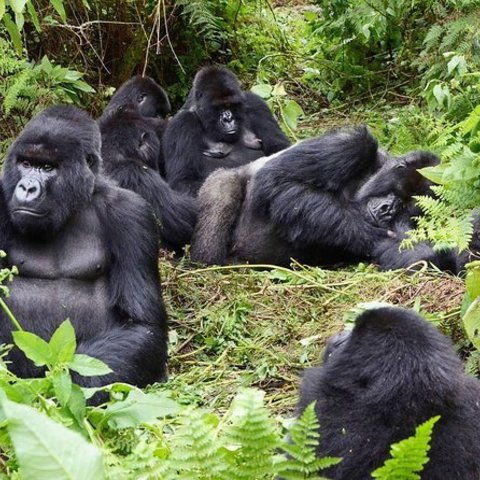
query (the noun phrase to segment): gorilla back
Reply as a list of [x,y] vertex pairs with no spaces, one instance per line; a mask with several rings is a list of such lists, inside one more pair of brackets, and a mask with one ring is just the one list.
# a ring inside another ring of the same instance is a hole
[[300,412],[313,401],[320,425],[320,445],[317,452],[319,456],[336,456],[344,458],[341,463],[321,473],[334,480],[366,480],[371,478],[370,474],[388,458],[390,445],[414,434],[416,426],[437,415],[441,417],[433,429],[429,459],[420,477],[425,480],[478,480],[480,476],[480,382],[475,378],[466,376],[450,341],[413,311],[390,307],[366,311],[357,318],[355,327],[350,334],[341,334],[329,340],[323,366],[307,370],[302,383],[299,405]]
[[[10,286],[10,297],[6,301],[25,329],[48,339],[64,319],[70,319],[76,331],[78,352],[97,357],[109,365],[113,372],[105,377],[77,378],[81,385],[96,386],[115,381],[123,381],[143,386],[166,376],[167,322],[161,295],[157,262],[158,251],[156,225],[144,201],[134,193],[110,185],[99,175],[100,159],[100,133],[97,125],[87,114],[73,107],[60,106],[47,109],[30,121],[8,152],[0,188],[1,203],[5,204],[0,215],[0,250],[6,251],[8,265],[18,265],[19,275]],[[10,352],[11,370],[22,377],[42,374],[18,349]],[[0,342],[11,343],[11,323],[0,311]]]

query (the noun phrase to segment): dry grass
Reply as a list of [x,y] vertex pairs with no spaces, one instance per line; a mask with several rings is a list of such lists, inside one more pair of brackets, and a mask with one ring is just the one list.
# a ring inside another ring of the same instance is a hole
[[342,329],[347,318],[352,317],[352,309],[361,302],[380,301],[419,309],[429,318],[437,322],[449,333],[458,332],[458,312],[464,289],[463,280],[439,272],[424,271],[409,275],[401,271],[382,273],[369,266],[360,265],[356,268],[333,271],[295,266],[294,270],[282,269],[261,269],[249,267],[218,267],[193,269],[185,262],[176,263],[169,259],[163,259],[161,265],[164,295],[170,315],[172,332],[169,385],[181,402],[203,405],[216,410],[223,411],[238,388],[242,386],[256,386],[267,391],[267,402],[279,413],[290,413],[295,403],[300,372],[306,367],[319,364],[326,339],[332,334]]

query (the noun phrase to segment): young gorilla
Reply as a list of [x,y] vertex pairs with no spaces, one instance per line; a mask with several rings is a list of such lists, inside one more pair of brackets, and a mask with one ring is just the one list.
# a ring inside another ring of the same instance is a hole
[[[19,274],[9,286],[10,297],[5,300],[24,328],[48,340],[59,324],[69,317],[75,329],[77,340],[77,351],[101,359],[114,371],[103,377],[81,377],[75,380],[83,386],[98,386],[118,381],[144,386],[166,378],[167,340],[167,318],[162,299],[158,269],[158,248],[156,224],[145,201],[136,194],[109,184],[99,175],[100,161],[100,134],[97,124],[85,113],[71,106],[60,106],[47,109],[30,121],[7,153],[0,186],[0,249],[8,253],[3,265],[19,267]],[[43,375],[17,348],[8,353],[12,371],[23,377]],[[12,325],[4,312],[0,312],[0,343],[12,343]]]
[[150,77],[135,76],[120,86],[110,101],[102,115],[101,119],[106,119],[111,116],[124,109],[132,110],[136,112],[142,117],[150,119],[149,122],[155,129],[160,142],[160,148],[158,151],[158,157],[155,161],[155,167],[163,177],[165,172],[162,141],[167,122],[166,118],[172,109],[167,95],[163,88],[159,85]]
[[371,478],[370,474],[388,458],[390,445],[414,434],[416,426],[437,415],[442,416],[434,427],[428,461],[420,477],[426,480],[478,480],[480,476],[480,381],[466,375],[450,341],[413,311],[386,307],[367,311],[358,317],[353,331],[332,338],[329,342],[322,367],[307,369],[301,387],[298,411],[302,412],[311,402],[316,401],[315,409],[320,425],[320,445],[317,450],[318,457],[332,456],[344,458],[338,465],[321,472],[333,480],[365,480]]
[[168,124],[164,137],[164,156],[166,160],[166,179],[173,188],[195,194],[209,174],[220,167],[231,168],[246,164],[260,157],[274,153],[289,146],[289,142],[274,119],[266,103],[255,94],[242,91],[238,80],[233,73],[223,67],[209,66],[200,70],[195,77],[192,90],[182,110],[178,112]]
[[152,119],[143,117],[133,110],[125,108],[101,117],[99,123],[102,136],[102,152],[105,174],[116,181],[121,187],[134,191],[143,197],[152,207],[154,212],[160,223],[160,236],[163,246],[177,251],[190,242],[197,217],[198,210],[197,203],[192,197],[174,190],[165,182],[156,169],[156,160],[161,147]]
[[303,263],[326,266],[338,263],[374,259],[385,269],[397,266],[407,266],[420,260],[437,261],[437,256],[430,245],[423,245],[411,253],[399,254],[399,236],[403,234],[402,225],[411,219],[409,203],[413,195],[423,193],[426,187],[416,179],[420,176],[415,169],[437,159],[430,154],[416,151],[408,156],[393,160],[377,147],[377,143],[364,126],[356,129],[331,132],[321,137],[305,141],[276,154],[235,170],[215,172],[205,183],[199,194],[201,212],[192,243],[192,259],[208,264],[244,261],[263,264],[288,265],[292,257]]

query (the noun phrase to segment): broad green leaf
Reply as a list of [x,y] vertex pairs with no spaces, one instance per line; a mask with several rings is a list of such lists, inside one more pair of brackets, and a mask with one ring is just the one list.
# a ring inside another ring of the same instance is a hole
[[61,370],[50,375],[52,382],[55,394],[60,404],[63,406],[67,405],[67,403],[71,395],[72,389],[72,380],[70,374],[68,370]]
[[82,354],[75,354],[72,361],[68,364],[70,369],[75,371],[83,376],[96,376],[105,375],[111,373],[112,371],[105,363],[100,360],[90,356]]
[[20,33],[23,29],[24,23],[25,23],[25,19],[23,13],[15,13],[15,22]]
[[145,422],[152,422],[161,417],[172,415],[178,412],[180,408],[179,404],[170,398],[168,394],[163,392],[151,393],[145,393],[140,390],[132,390],[128,395],[125,400],[109,405],[104,411],[105,418],[111,428],[118,429],[133,427]]
[[32,2],[28,2],[27,5],[27,9],[29,13],[32,22],[37,32],[41,32],[41,28],[38,16]]
[[24,11],[27,0],[10,0],[10,6],[11,6],[14,13],[21,13]]
[[52,362],[59,364],[62,363],[66,363],[72,361],[76,348],[76,344],[75,331],[69,319],[67,319],[60,325],[51,337],[49,344],[52,356]]
[[15,450],[21,478],[40,480],[100,480],[104,478],[102,455],[100,450],[88,442],[79,434],[55,422],[31,407],[6,400],[2,400],[1,406],[8,421],[7,428]]
[[73,384],[70,397],[68,401],[67,407],[79,425],[83,428],[83,421],[85,417],[86,411],[86,399],[84,394],[82,388],[77,385]]
[[24,331],[15,331],[13,334],[14,343],[24,352],[26,356],[34,362],[36,366],[40,366],[49,365],[51,361],[51,351],[48,343],[38,336],[30,332]]
[[439,166],[425,167],[418,170],[424,177],[433,182],[437,184],[444,184],[443,176],[445,171],[445,167],[440,165]]
[[470,263],[471,266],[467,267],[466,284],[466,289],[469,297],[471,301],[475,300],[476,298],[480,296],[480,261]]
[[296,129],[298,125],[298,118],[303,115],[303,111],[299,104],[294,100],[286,100],[283,110],[283,115],[285,121],[292,130]]
[[5,13],[3,17],[3,21],[6,28],[8,32],[17,54],[21,55],[23,49],[22,38],[17,26],[13,21],[11,17],[8,13]]
[[2,19],[5,13],[6,7],[6,5],[5,0],[0,0],[0,19]]
[[252,87],[251,90],[254,93],[265,99],[267,99],[271,97],[273,89],[271,85],[265,84],[257,84]]
[[63,22],[66,22],[66,14],[65,9],[63,4],[63,0],[50,0],[50,2],[60,16]]
[[478,351],[480,348],[480,297],[477,297],[470,306],[462,319],[466,334],[469,339]]

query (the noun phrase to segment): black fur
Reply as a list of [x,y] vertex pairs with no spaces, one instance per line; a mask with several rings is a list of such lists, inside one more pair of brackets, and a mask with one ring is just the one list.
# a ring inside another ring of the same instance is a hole
[[[104,180],[100,174],[100,134],[97,124],[85,113],[71,106],[59,106],[45,110],[30,121],[8,152],[1,182],[0,249],[7,252],[6,265],[17,265],[20,275],[9,285],[10,297],[5,300],[25,329],[48,339],[61,322],[69,317],[75,329],[77,338],[77,352],[89,354],[106,362],[114,372],[104,377],[81,377],[77,379],[82,386],[97,386],[116,381],[123,381],[141,386],[166,378],[167,340],[167,318],[162,299],[158,269],[158,236],[155,222],[145,201],[134,193],[117,187]],[[9,353],[12,371],[23,377],[42,375],[41,371],[16,348]],[[11,343],[12,326],[4,313],[0,312],[0,342]]]
[[[107,106],[99,121],[106,124],[112,122],[112,117],[117,118],[125,110],[131,112],[135,112],[140,116],[146,119],[150,129],[155,132],[159,140],[159,146],[157,150],[156,158],[151,158],[151,168],[157,169],[163,178],[165,174],[165,163],[163,155],[163,137],[167,122],[166,117],[171,109],[168,97],[166,93],[152,78],[148,77],[135,76],[123,84],[117,91]],[[118,127],[116,132],[120,133],[120,127]],[[127,148],[131,150],[132,146],[129,144]],[[129,138],[125,136],[124,141]]]
[[475,480],[480,478],[480,384],[477,379],[465,375],[450,341],[413,311],[396,308],[382,308],[368,311],[359,316],[350,336],[341,338],[336,345],[329,345],[323,367],[307,369],[303,378],[298,409],[300,414],[311,402],[316,401],[315,410],[320,423],[320,445],[317,451],[318,456],[343,457],[342,463],[321,472],[333,480],[366,480],[371,478],[370,474],[388,458],[390,445],[414,434],[416,426],[437,415],[442,416],[434,427],[428,461],[420,477],[425,480]]
[[105,172],[108,177],[114,179],[122,187],[134,191],[143,197],[151,206],[160,223],[160,232],[162,244],[166,247],[178,250],[190,242],[197,216],[197,203],[191,196],[173,190],[163,179],[155,168],[155,161],[161,148],[156,132],[156,126],[151,119],[141,117],[135,110],[123,109],[103,117],[99,121],[102,138],[102,154]]
[[[264,101],[252,93],[243,92],[235,75],[226,68],[211,66],[200,70],[195,77],[192,90],[182,110],[176,114],[169,123],[164,135],[164,156],[166,160],[166,177],[171,186],[176,189],[196,194],[206,177],[218,168],[231,168],[246,164],[262,156],[271,154],[288,146],[289,142],[277,124]],[[228,111],[227,121],[221,116]]]
[[[432,261],[442,268],[455,271],[455,255],[434,252],[430,244],[423,244],[413,251],[399,251],[400,242],[408,228],[413,226],[412,217],[416,212],[412,195],[428,193],[429,185],[415,169],[436,161],[436,157],[424,152],[415,152],[394,160],[377,147],[377,143],[364,126],[360,128],[327,133],[323,136],[302,142],[276,154],[231,171],[219,171],[207,179],[199,194],[200,214],[192,243],[192,259],[206,264],[244,262],[289,265],[291,257],[303,263],[326,266],[342,262],[372,260],[385,269],[410,265],[411,261]],[[378,206],[388,201],[389,215],[381,222],[372,217],[372,204]]]
[[171,109],[170,103],[167,95],[164,89],[151,78],[147,76],[143,77],[138,75],[130,79],[120,86],[111,99],[104,113],[110,113],[128,105],[138,111],[143,117],[156,117],[165,118],[170,113]]

